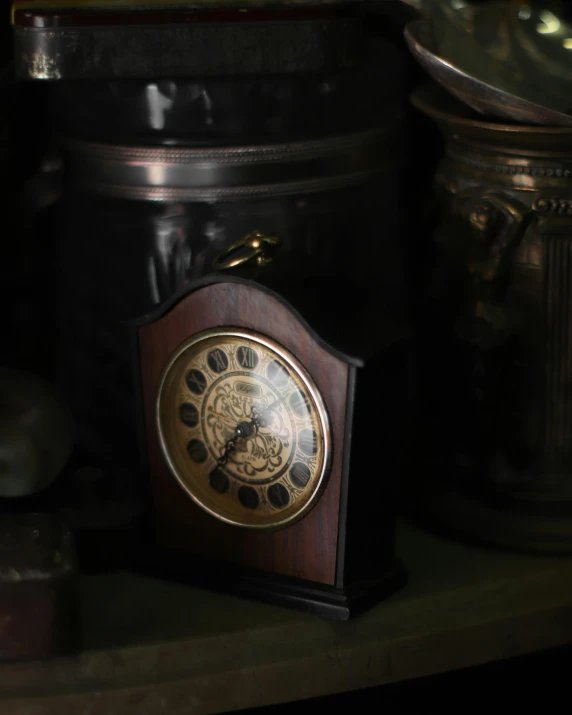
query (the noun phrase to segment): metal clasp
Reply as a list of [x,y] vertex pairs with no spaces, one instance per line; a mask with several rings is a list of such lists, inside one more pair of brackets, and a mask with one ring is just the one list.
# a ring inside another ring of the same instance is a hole
[[213,270],[222,270],[234,268],[252,261],[256,261],[257,266],[261,267],[273,261],[276,253],[282,242],[281,238],[276,234],[267,234],[260,231],[253,231],[241,239],[233,243],[224,249],[213,262]]

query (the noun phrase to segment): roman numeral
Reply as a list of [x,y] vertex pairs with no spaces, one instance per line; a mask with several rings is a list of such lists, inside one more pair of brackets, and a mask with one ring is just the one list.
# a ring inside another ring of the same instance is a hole
[[228,359],[226,354],[220,349],[216,349],[209,352],[207,360],[210,368],[216,373],[220,373],[224,371],[228,368]]
[[187,445],[187,450],[192,460],[197,463],[202,463],[207,460],[208,455],[207,450],[205,446],[199,439],[194,439],[189,441]]
[[312,456],[316,453],[318,446],[316,433],[311,429],[306,428],[306,429],[301,430],[298,436],[299,449],[307,456]]
[[289,403],[291,408],[297,416],[302,417],[306,417],[310,410],[310,406],[308,401],[306,397],[303,393],[297,391],[292,393],[289,399]]
[[243,368],[252,369],[256,368],[258,361],[258,355],[256,351],[248,347],[242,346],[237,349],[237,359],[239,363]]
[[266,370],[267,377],[279,388],[282,388],[288,382],[289,376],[288,372],[279,362],[274,360],[275,361],[270,362]]
[[193,394],[200,395],[205,391],[207,383],[205,375],[199,370],[195,369],[191,369],[187,374],[186,379],[186,383],[188,388]]
[[179,410],[180,420],[188,427],[193,428],[198,424],[199,420],[199,416],[197,408],[191,403],[181,403]]

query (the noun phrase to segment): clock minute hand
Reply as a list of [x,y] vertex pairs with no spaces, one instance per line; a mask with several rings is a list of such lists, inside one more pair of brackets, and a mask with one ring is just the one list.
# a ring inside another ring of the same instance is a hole
[[252,435],[254,431],[265,425],[261,418],[264,414],[282,402],[284,398],[280,398],[267,407],[261,413],[253,406],[251,409],[251,418],[247,421],[242,421],[236,426],[234,436],[226,442],[223,453],[217,461],[218,466],[224,466],[227,462],[231,454],[236,448],[237,443],[239,439],[246,438]]
[[[251,414],[255,413],[253,419],[259,420],[262,415],[274,408],[278,405],[284,402],[285,397],[281,397],[283,398],[275,399],[273,403],[266,407],[262,412],[258,413],[255,407],[251,407]],[[260,424],[259,426],[264,426]]]

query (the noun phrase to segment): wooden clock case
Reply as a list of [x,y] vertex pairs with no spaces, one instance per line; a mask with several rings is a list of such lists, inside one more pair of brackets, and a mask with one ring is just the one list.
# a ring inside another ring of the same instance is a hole
[[[271,269],[264,269],[264,282],[225,273],[212,274],[194,283],[157,312],[138,320],[134,327],[142,448],[149,481],[149,532],[143,562],[158,575],[230,591],[338,619],[347,619],[403,585],[406,574],[394,555],[394,493],[400,469],[406,402],[407,368],[407,332],[400,320],[385,320],[379,313],[368,315],[356,286],[342,295],[338,285],[325,286],[315,279],[293,281],[283,276],[277,280]],[[260,532],[229,525],[208,515],[187,496],[172,475],[161,452],[155,422],[156,393],[161,373],[173,351],[188,337],[207,329],[226,325],[256,331],[283,345],[306,368],[322,395],[331,423],[333,454],[328,481],[315,507],[299,521],[280,530]]]

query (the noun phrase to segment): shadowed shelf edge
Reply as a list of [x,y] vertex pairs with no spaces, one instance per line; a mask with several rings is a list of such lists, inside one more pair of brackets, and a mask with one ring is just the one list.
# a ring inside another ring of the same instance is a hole
[[391,683],[481,664],[572,643],[572,559],[514,555],[464,545],[433,536],[408,525],[399,526],[398,554],[410,571],[408,586],[352,622],[336,623],[277,607],[123,573],[83,577],[81,622],[85,650],[75,658],[1,665],[0,670],[0,711],[8,715],[70,715],[88,711],[90,715],[144,713],[212,713],[281,703]]

